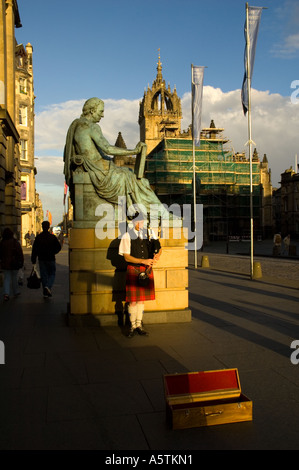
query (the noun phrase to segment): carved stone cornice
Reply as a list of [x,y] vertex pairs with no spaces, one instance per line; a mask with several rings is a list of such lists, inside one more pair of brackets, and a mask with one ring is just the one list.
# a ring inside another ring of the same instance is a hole
[[19,143],[20,136],[16,128],[14,123],[11,118],[9,113],[6,109],[2,108],[0,108],[0,120],[1,126],[6,136],[10,136],[14,138],[15,143]]

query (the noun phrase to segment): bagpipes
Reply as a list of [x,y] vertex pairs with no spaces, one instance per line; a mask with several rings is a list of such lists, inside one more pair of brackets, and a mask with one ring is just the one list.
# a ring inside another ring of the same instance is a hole
[[[161,236],[161,216],[159,217],[158,232],[158,238],[156,239],[152,237],[150,223],[150,217],[148,213],[147,215],[148,222],[147,227],[147,234],[148,244],[149,258],[153,259],[156,254],[158,254],[161,248],[160,240],[159,240]],[[141,272],[138,276],[138,282],[139,286],[143,287],[147,287],[149,283],[150,275],[152,271],[152,266],[148,266],[145,271]]]

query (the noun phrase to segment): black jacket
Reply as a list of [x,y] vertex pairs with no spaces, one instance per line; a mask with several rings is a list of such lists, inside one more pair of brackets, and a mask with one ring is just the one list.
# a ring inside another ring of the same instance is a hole
[[147,237],[147,232],[143,229],[143,239],[136,238],[136,234],[132,229],[128,232],[131,239],[131,250],[130,254],[134,257],[143,259],[154,258],[154,255],[158,253],[161,247],[160,241],[157,239],[153,239],[153,238],[149,240]]
[[14,237],[9,239],[2,239],[0,243],[0,265],[2,269],[7,270],[17,270],[23,267],[24,262],[24,258],[22,249],[20,244]]
[[56,236],[48,232],[43,232],[36,236],[32,249],[31,260],[34,265],[38,256],[39,260],[47,261],[55,261],[55,255],[61,250],[61,246]]
[[148,241],[147,239],[143,239],[137,238],[131,235],[131,231],[130,233],[131,241],[131,249],[130,253],[133,257],[141,259],[148,259],[149,257],[148,245]]

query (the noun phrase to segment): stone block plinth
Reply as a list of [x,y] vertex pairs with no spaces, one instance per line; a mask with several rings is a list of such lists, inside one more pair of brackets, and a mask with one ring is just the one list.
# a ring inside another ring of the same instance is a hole
[[[96,325],[116,325],[120,322],[124,322],[126,314],[125,291],[126,264],[122,256],[118,254],[119,241],[117,228],[110,229],[109,236],[103,239],[97,237],[95,228],[73,228],[70,233],[69,246],[69,268],[70,272],[69,313],[69,324]],[[162,250],[162,255],[154,270],[156,299],[145,303],[144,321],[146,324],[155,323],[182,322],[191,321],[191,312],[188,305],[188,253],[185,247],[186,241],[183,236],[182,228],[168,228],[161,240]]]

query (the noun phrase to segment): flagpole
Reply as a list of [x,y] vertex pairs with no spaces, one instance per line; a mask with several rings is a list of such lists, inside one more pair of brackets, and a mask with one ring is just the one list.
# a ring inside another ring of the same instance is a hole
[[195,161],[195,149],[194,138],[193,141],[193,190],[194,210],[194,237],[195,235],[194,243],[194,247],[195,251],[194,256],[194,261],[195,267],[197,270],[197,235],[196,231],[197,223],[197,216],[196,211],[197,213],[196,206],[196,180]]
[[192,133],[193,155],[193,185],[194,213],[194,237],[195,258],[194,262],[195,264],[195,268],[197,268],[197,217],[196,194],[196,181],[195,146],[201,147],[200,146],[201,114],[202,110],[203,79],[204,71],[205,67],[201,66],[195,66],[191,63],[191,69],[192,107]]
[[247,46],[247,79],[248,101],[248,140],[249,150],[250,172],[250,276],[253,280],[253,250],[254,252],[253,243],[253,192],[252,175],[252,137],[251,114],[251,81],[250,58],[250,41],[249,30],[248,7],[248,2],[246,2],[246,24]]
[[[196,181],[195,160],[195,147],[194,138],[193,125],[193,121],[192,124],[192,137],[193,157],[193,191],[194,219],[194,251],[194,261],[195,269],[197,269],[197,237],[196,228],[197,224],[196,215]],[[191,80],[193,84],[193,64],[191,64]],[[193,112],[192,114],[192,121],[193,119]]]

